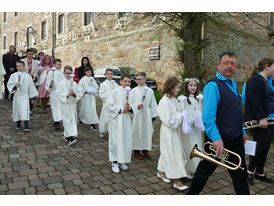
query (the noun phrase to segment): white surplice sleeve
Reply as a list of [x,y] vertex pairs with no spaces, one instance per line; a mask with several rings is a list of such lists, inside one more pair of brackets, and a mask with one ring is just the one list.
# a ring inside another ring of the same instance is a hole
[[107,100],[105,105],[107,110],[113,119],[116,118],[122,108],[122,106],[117,104],[117,103],[116,99],[119,98],[119,93],[117,96],[117,91],[113,91]]
[[18,80],[16,73],[15,73],[11,75],[8,81],[7,86],[10,93],[11,94],[15,93],[16,91],[17,90],[13,90],[13,89],[16,84]]
[[[157,109],[159,116],[162,122],[168,126],[174,129],[177,129],[181,123],[182,117],[180,113],[177,113],[175,105],[171,105],[175,103],[167,100],[167,96],[166,99],[164,99],[164,101],[161,101],[160,102]],[[163,100],[164,97],[165,98],[164,96],[162,99]]]
[[151,95],[151,100],[150,104],[151,112],[151,117],[154,118],[158,116],[157,108],[157,104],[154,94],[153,90],[151,88],[151,93],[150,91]]

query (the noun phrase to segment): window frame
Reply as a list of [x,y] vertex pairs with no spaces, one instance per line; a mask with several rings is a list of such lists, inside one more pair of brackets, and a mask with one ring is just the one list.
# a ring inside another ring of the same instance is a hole
[[48,37],[47,32],[47,21],[45,20],[41,22],[41,41],[43,41],[47,40],[47,35]]
[[14,33],[14,46],[17,47],[18,47],[19,39],[19,32],[17,31],[15,32]]
[[[83,24],[84,26],[88,26],[94,23],[94,16],[95,16],[94,12],[83,12]],[[89,23],[87,22],[88,18],[87,15],[90,14],[90,22]]]
[[[58,17],[58,34],[63,34],[65,31],[65,14],[63,13],[61,14],[59,14]],[[60,22],[62,16],[63,18],[63,22],[62,31],[60,31],[61,25],[60,27],[61,23],[60,25],[61,20]]]
[[7,48],[7,36],[5,36],[7,35],[3,36],[3,50],[6,50]]

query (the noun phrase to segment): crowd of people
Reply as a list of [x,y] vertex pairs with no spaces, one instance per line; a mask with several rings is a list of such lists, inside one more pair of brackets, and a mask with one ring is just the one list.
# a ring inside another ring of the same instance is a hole
[[[42,110],[44,114],[50,101],[54,129],[60,129],[62,120],[64,129],[63,137],[69,146],[76,143],[78,134],[77,124],[89,124],[91,130],[97,130],[96,124],[99,124],[99,134],[101,138],[108,133],[109,159],[114,173],[118,173],[122,170],[128,170],[127,163],[131,162],[132,153],[136,159],[151,159],[153,123],[158,115],[162,123],[160,130],[160,154],[156,175],[163,181],[167,183],[173,182],[173,187],[179,190],[189,189],[187,194],[199,194],[203,189],[208,179],[216,169],[217,165],[209,161],[196,158],[190,159],[190,152],[195,144],[202,149],[202,132],[205,131],[205,142],[211,142],[217,155],[222,155],[224,148],[241,155],[241,169],[227,171],[231,177],[236,194],[249,194],[249,184],[254,184],[254,178],[273,184],[273,180],[265,174],[264,167],[274,132],[273,126],[268,125],[268,120],[274,117],[274,90],[271,77],[274,73],[274,59],[266,58],[262,59],[246,83],[241,97],[236,82],[233,78],[237,66],[235,53],[225,52],[220,55],[217,65],[218,71],[215,77],[208,81],[203,90],[203,95],[199,94],[198,88],[199,80],[192,77],[187,78],[182,82],[176,77],[170,77],[165,81],[162,91],[163,96],[157,106],[153,90],[146,85],[146,73],[140,71],[136,76],[137,87],[130,89],[131,76],[127,74],[121,74],[119,86],[113,79],[113,72],[110,68],[105,70],[106,79],[100,86],[95,82],[93,69],[87,56],[82,58],[80,67],[74,71],[72,67],[67,65],[62,68],[62,60],[43,53],[38,53],[39,59],[34,60],[34,52],[31,48],[26,51],[26,58],[20,59],[15,53],[15,48],[11,45],[9,53],[3,56],[5,93],[4,99],[11,93],[13,101],[13,120],[16,124],[16,129],[21,129],[21,122],[24,122],[24,131],[30,131],[29,122],[35,100],[38,106],[42,100]],[[248,137],[243,127],[243,121],[257,120],[259,124],[257,128],[250,129],[250,133],[257,144],[255,156],[250,156],[248,170],[246,166],[244,145]],[[96,93],[102,99],[103,103],[100,117],[98,117],[96,109]],[[190,188],[183,183],[184,178],[192,179],[192,183]],[[184,85],[184,94],[177,97],[183,83]],[[245,105],[245,111],[243,116],[242,101]],[[229,157],[231,161],[235,161],[234,157]]]

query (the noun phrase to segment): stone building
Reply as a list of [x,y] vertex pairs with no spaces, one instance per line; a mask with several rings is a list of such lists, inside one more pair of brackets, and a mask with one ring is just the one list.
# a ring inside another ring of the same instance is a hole
[[[56,57],[62,59],[64,65],[70,65],[74,67],[80,66],[80,61],[83,56],[88,56],[91,61],[92,66],[96,69],[105,66],[131,66],[141,71],[147,72],[148,76],[156,79],[160,87],[169,75],[178,75],[178,64],[176,61],[176,39],[171,31],[162,29],[160,22],[156,23],[152,18],[142,18],[143,14],[139,13],[113,12],[95,12],[2,12],[0,15],[0,37],[2,40],[1,50],[2,54],[6,53],[9,45],[15,45],[19,55],[23,55],[27,48],[34,48]],[[230,34],[230,42],[216,41],[204,50],[204,61],[209,69],[209,75],[213,75],[216,70],[217,55],[227,49],[231,50],[239,54],[238,57],[240,65],[239,81],[244,81],[250,72],[249,69],[257,63],[259,59],[268,56],[273,57],[273,44],[271,39],[263,42],[269,42],[255,47],[248,41],[255,41],[251,38],[247,39],[238,36],[237,34]],[[272,26],[273,24],[273,14],[263,13],[262,21],[266,24],[271,23],[269,18],[272,17]],[[208,32],[205,27],[205,38],[217,39],[218,35],[213,36],[210,32]],[[238,40],[236,45],[233,40]]]

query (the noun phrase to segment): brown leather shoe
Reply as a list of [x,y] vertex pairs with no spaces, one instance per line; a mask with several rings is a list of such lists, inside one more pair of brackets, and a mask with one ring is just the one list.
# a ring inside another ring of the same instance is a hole
[[142,160],[143,158],[143,156],[139,153],[134,153],[134,157],[137,159]]
[[147,152],[149,151],[142,151],[143,154],[145,158],[150,159],[151,159],[151,155]]
[[54,128],[56,129],[60,129],[60,125],[55,125]]

